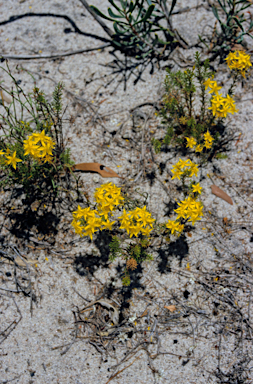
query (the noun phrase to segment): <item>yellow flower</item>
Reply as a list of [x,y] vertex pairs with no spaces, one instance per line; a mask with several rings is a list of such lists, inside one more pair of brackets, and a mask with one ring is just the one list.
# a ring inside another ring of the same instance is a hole
[[7,160],[6,159],[6,163],[7,165],[11,164],[15,170],[16,168],[16,163],[18,162],[22,162],[22,160],[17,158],[16,155],[16,150],[12,155],[12,156],[5,155]]
[[[52,158],[49,156],[52,155],[52,151],[56,144],[55,143],[52,139],[52,138],[46,135],[44,129],[42,132],[38,132],[34,133],[28,137],[28,139],[23,141],[24,145],[25,152],[24,155],[32,155],[34,159],[45,158],[44,162],[48,161],[52,161]],[[41,144],[38,143],[41,142]]]
[[193,138],[192,137],[188,138],[186,136],[187,143],[186,147],[193,148],[193,146],[197,145],[196,144],[196,140]]
[[186,168],[184,167],[189,167],[190,165],[190,161],[189,159],[185,160],[183,160],[180,158],[177,164],[178,165],[179,165],[181,169]]
[[130,214],[125,211],[125,210],[124,208],[122,216],[121,216],[117,218],[121,220],[121,225],[123,225],[123,226],[127,223],[129,222],[130,218]]
[[115,225],[116,221],[114,221],[110,222],[109,220],[102,222],[102,225],[105,227],[102,229],[112,230],[112,227],[114,223]]
[[188,211],[186,210],[192,207],[192,206],[195,202],[195,200],[189,196],[189,197],[181,202],[181,203],[183,206],[185,210],[186,211]]
[[176,178],[178,178],[180,181],[180,177],[183,173],[183,171],[175,169],[171,169],[173,170],[171,172],[173,173],[173,177],[171,178],[172,180]]
[[0,155],[4,155],[6,153],[4,151],[0,150]]
[[235,114],[233,113],[238,112],[238,109],[236,109],[235,102],[228,94],[225,100],[226,105],[229,109],[229,111],[231,114]]
[[219,90],[223,87],[219,87],[216,81],[211,82],[214,83],[209,85],[211,86],[208,86],[212,89],[207,93],[214,93],[218,94],[218,90]]
[[85,215],[86,211],[89,211],[90,209],[90,207],[84,209],[83,210],[79,204],[76,212],[75,210],[73,213],[72,212],[74,218],[76,219],[80,219],[81,218]]
[[136,210],[138,213],[139,218],[136,218],[137,221],[140,222],[143,227],[144,227],[149,224],[150,225],[152,226],[152,223],[156,220],[152,218],[150,213],[146,211],[146,207],[145,205],[142,209],[138,208],[136,208]]
[[202,209],[203,211],[203,206],[201,202],[195,202],[195,207],[191,210],[198,216],[203,216]]
[[142,208],[137,207],[135,210],[129,211],[129,213],[126,213],[125,208],[123,213],[124,214],[118,218],[121,222],[121,229],[125,229],[130,236],[130,239],[133,235],[137,237],[140,231],[145,235],[149,235],[153,227],[153,222],[156,220],[152,218],[150,213],[146,210],[146,206]]
[[252,65],[250,61],[250,55],[247,54],[242,51],[239,51],[237,50],[233,52],[230,52],[226,59],[228,67],[232,70],[234,69],[235,70],[239,71],[244,78],[245,78],[245,73]]
[[201,187],[199,183],[195,184],[192,184],[193,190],[193,192],[197,192],[197,193],[201,194],[202,187]]
[[25,144],[23,144],[25,151],[24,156],[25,156],[29,154],[34,155],[32,156],[36,156],[38,153],[39,146],[37,146],[34,142],[34,141],[27,139],[29,140],[24,140],[23,143]]
[[184,228],[184,224],[180,224],[178,227],[177,231],[180,233],[182,232]]
[[153,229],[147,226],[146,228],[141,228],[141,233],[142,231],[143,235],[149,236],[149,235],[151,231]]
[[208,79],[203,83],[205,86],[205,90],[207,90],[207,88],[212,86],[214,82],[214,80],[213,82],[210,78]]
[[198,174],[198,166],[195,164],[193,162],[190,168],[190,177],[194,176],[193,175],[197,176]]
[[206,141],[205,140],[204,146],[208,149],[210,149],[212,146],[212,142]]
[[175,221],[169,220],[168,219],[168,223],[166,225],[167,228],[170,229],[172,234],[175,234],[173,233],[179,229],[179,227],[180,223]]
[[187,210],[184,206],[183,204],[179,203],[179,207],[173,211],[176,212],[178,215],[177,219],[184,218],[186,218]]
[[73,227],[77,235],[78,233],[81,237],[83,231],[83,227],[81,226],[80,222],[75,219],[74,219],[71,224]]
[[207,142],[208,141],[212,142],[214,140],[209,131],[208,131],[204,134],[204,138]]
[[203,146],[200,144],[196,146],[195,151],[196,152],[202,152],[203,150]]

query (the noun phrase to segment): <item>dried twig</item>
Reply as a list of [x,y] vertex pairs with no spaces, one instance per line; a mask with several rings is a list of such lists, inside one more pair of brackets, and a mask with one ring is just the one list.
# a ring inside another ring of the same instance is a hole
[[1,57],[5,59],[14,60],[26,60],[55,59],[74,55],[79,54],[90,52],[103,49],[110,46],[112,44],[105,44],[96,48],[81,49],[73,51],[58,53],[51,55],[14,55],[2,54]]

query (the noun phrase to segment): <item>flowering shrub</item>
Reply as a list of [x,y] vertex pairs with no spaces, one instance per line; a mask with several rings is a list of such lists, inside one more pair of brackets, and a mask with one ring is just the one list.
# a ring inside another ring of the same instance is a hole
[[110,183],[107,183],[96,189],[94,196],[97,204],[97,209],[90,210],[90,207],[82,209],[79,205],[77,211],[74,211],[73,214],[74,219],[72,222],[75,232],[81,236],[89,236],[92,241],[94,233],[98,230],[104,230],[102,229],[112,230],[112,226],[117,222],[108,220],[110,219],[116,207],[119,206],[124,199],[121,195],[120,189]]
[[[104,184],[97,188],[94,194],[95,202],[94,207],[81,208],[79,204],[77,210],[73,212],[73,218],[72,225],[78,235],[83,236],[89,236],[92,241],[95,232],[103,230],[113,231],[114,235],[110,244],[110,260],[112,261],[118,257],[122,258],[126,261],[126,265],[122,281],[124,285],[129,285],[131,281],[129,271],[136,269],[138,264],[146,260],[151,260],[152,256],[147,253],[146,249],[150,244],[151,231],[155,233],[158,229],[159,234],[166,235],[169,233],[180,236],[187,221],[194,225],[196,221],[200,220],[203,215],[203,205],[201,201],[197,201],[201,193],[202,188],[199,183],[190,182],[187,187],[185,180],[198,175],[198,165],[189,159],[185,160],[179,159],[178,163],[173,167],[172,171],[173,175],[172,179],[182,180],[185,199],[178,203],[178,208],[174,210],[177,215],[176,220],[170,220],[165,224],[156,223],[150,212],[147,211],[146,206],[140,207],[130,210],[126,210],[125,205],[125,199],[121,194],[121,189],[110,183]],[[125,231],[132,241],[124,247]],[[212,142],[212,138],[210,134],[205,137],[206,144]],[[121,215],[117,216],[115,212],[123,207],[123,211]]]
[[189,194],[189,196],[180,202],[178,204],[178,208],[173,211],[178,214],[175,220],[169,220],[165,227],[170,230],[171,234],[181,234],[184,229],[185,224],[187,219],[193,226],[197,220],[200,220],[203,215],[203,205],[201,201],[197,201],[197,199],[201,193],[202,188],[199,183],[190,182],[189,186],[185,186],[185,179],[194,176],[198,176],[198,166],[189,159],[185,160],[179,159],[178,163],[172,168],[173,179],[177,178],[183,182],[183,190],[185,195]]
[[[187,139],[187,147],[192,148],[196,145],[195,151],[205,153],[218,139],[221,130],[225,128],[223,119],[226,118],[229,113],[233,114],[238,112],[233,97],[235,85],[241,75],[245,77],[246,71],[251,67],[250,56],[239,50],[234,52],[230,52],[226,59],[229,68],[232,70],[233,82],[225,97],[218,92],[222,89],[214,79],[214,74],[210,69],[208,59],[202,63],[198,51],[195,56],[195,64],[193,68],[173,73],[167,69],[168,74],[165,79],[165,93],[163,99],[163,106],[160,112],[162,118],[162,122],[167,128],[167,132],[163,140],[154,139],[152,140],[156,153],[160,151],[163,145],[168,145],[173,142],[176,145],[184,146]],[[199,109],[194,102],[197,98],[200,102]],[[208,135],[212,136],[212,140],[208,140]],[[212,94],[211,99],[208,94]]]
[[[135,209],[126,211],[123,207],[123,212],[121,216],[116,216],[116,210],[120,210],[124,203],[125,198],[121,195],[121,189],[117,187],[110,182],[102,185],[96,189],[94,195],[95,201],[95,205],[93,209],[90,207],[82,208],[78,205],[77,210],[73,212],[73,218],[72,225],[76,233],[82,236],[89,236],[92,241],[93,235],[97,230],[107,230],[117,232],[121,238],[117,236],[113,236],[110,246],[111,251],[110,260],[112,261],[117,257],[123,258],[126,262],[126,266],[122,284],[129,285],[130,282],[129,270],[134,270],[139,262],[153,258],[145,251],[149,243],[149,235],[153,228],[154,219],[152,218],[150,213],[146,210],[146,205],[142,208],[136,207]],[[132,242],[124,248],[124,241],[125,231],[131,240],[134,236],[133,242]]]
[[62,130],[62,93],[63,85],[58,83],[53,93],[53,101],[49,103],[42,92],[35,86],[31,94],[26,95],[12,74],[6,61],[6,68],[0,67],[12,80],[15,89],[10,92],[1,85],[2,89],[11,96],[11,102],[8,106],[2,100],[2,110],[0,114],[1,122],[0,145],[0,168],[2,173],[2,177],[0,183],[1,187],[9,186],[22,185],[27,200],[31,202],[37,200],[46,199],[50,198],[50,192],[57,196],[59,192],[61,180],[60,174],[68,170],[74,164],[70,159],[70,150],[64,148]]
[[28,137],[28,139],[23,141],[24,143],[24,147],[25,151],[24,156],[29,155],[30,155],[36,160],[43,159],[44,162],[52,162],[52,151],[56,144],[55,143],[52,139],[52,138],[46,135],[44,129],[42,132],[38,133],[34,133]]

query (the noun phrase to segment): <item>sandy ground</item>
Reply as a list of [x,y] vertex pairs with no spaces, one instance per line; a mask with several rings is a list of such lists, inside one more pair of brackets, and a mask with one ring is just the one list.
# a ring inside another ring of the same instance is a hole
[[[80,238],[71,231],[71,214],[66,211],[65,224],[61,218],[55,232],[44,239],[48,242],[53,238],[52,247],[44,245],[34,227],[28,228],[30,240],[17,239],[11,230],[11,217],[1,216],[1,243],[20,246],[23,254],[37,263],[31,269],[32,286],[37,299],[31,316],[29,297],[9,291],[16,290],[13,280],[13,266],[2,263],[0,267],[1,286],[0,297],[0,333],[14,321],[20,320],[15,328],[0,345],[0,383],[73,384],[106,383],[115,371],[111,367],[121,361],[126,351],[134,345],[134,341],[117,339],[115,354],[101,358],[101,353],[86,340],[80,339],[66,351],[64,347],[74,339],[74,311],[85,304],[80,295],[92,302],[106,286],[114,287],[129,304],[125,314],[125,318],[138,317],[135,327],[142,326],[147,302],[153,314],[166,305],[175,305],[178,325],[174,322],[160,338],[161,350],[170,354],[160,354],[153,362],[153,371],[147,354],[142,350],[119,366],[119,370],[133,364],[115,377],[111,382],[124,383],[212,383],[221,382],[213,373],[217,368],[220,350],[222,368],[226,373],[241,362],[235,346],[237,336],[225,335],[223,342],[219,336],[220,328],[228,326],[221,308],[217,322],[213,311],[214,301],[219,299],[206,295],[198,282],[200,270],[216,277],[218,269],[240,268],[231,262],[231,254],[246,255],[251,266],[252,258],[252,113],[252,76],[236,91],[238,114],[227,119],[230,128],[242,133],[240,140],[233,142],[227,159],[215,159],[204,167],[201,173],[202,197],[206,215],[193,231],[179,242],[175,238],[171,245],[162,245],[153,250],[154,261],[144,263],[134,276],[134,282],[129,291],[123,289],[118,271],[122,262],[115,261],[111,266],[108,261],[108,245],[101,237],[93,242]],[[123,67],[125,58],[120,53],[112,54],[112,48],[74,55],[55,60],[9,60],[10,67],[27,92],[34,87],[31,78],[20,70],[21,66],[32,73],[38,85],[49,98],[57,81],[65,84],[64,106],[68,106],[65,117],[64,133],[75,162],[99,162],[115,170],[128,182],[133,192],[137,187],[148,194],[147,206],[152,215],[164,223],[167,219],[164,213],[178,193],[167,183],[169,170],[178,158],[165,153],[154,155],[157,164],[166,164],[164,173],[157,171],[153,182],[141,175],[142,128],[132,131],[131,110],[142,103],[158,101],[161,96],[166,64],[171,64],[174,70],[180,69],[177,63],[184,65],[183,59],[192,60],[194,49],[179,52],[175,60],[164,64],[150,75],[151,66],[145,69],[138,82],[133,84],[140,68],[136,68],[124,87],[121,73],[113,73],[113,68]],[[19,55],[53,54],[73,50],[93,48],[105,44],[100,38],[108,37],[78,0],[55,1],[9,0],[0,3],[1,11],[0,30],[2,54]],[[205,1],[203,7],[175,16],[175,26],[190,44],[194,44],[204,28],[212,29],[214,18]],[[147,106],[139,111],[152,115],[146,127],[144,151],[147,167],[150,154],[148,138],[161,136],[160,121]],[[231,292],[242,300],[238,304],[250,322],[250,303],[252,279],[247,288]],[[98,175],[81,174],[82,185],[91,197],[95,188],[106,180]],[[211,182],[206,173],[211,174],[213,181],[230,195],[235,204],[231,205],[211,194]],[[2,208],[10,201],[14,202],[13,212],[18,212],[22,203],[20,197],[15,200],[8,191],[0,195]],[[216,78],[226,87],[229,81],[227,69],[223,63]],[[232,222],[232,235],[224,235],[223,218]],[[92,106],[102,118],[102,123],[91,124]],[[252,340],[249,336],[242,350],[252,356]],[[93,1],[91,3],[106,11],[107,2]],[[83,34],[76,32],[69,21],[63,15],[74,21]],[[221,284],[218,289],[220,296],[229,294]],[[0,78],[8,87],[9,81],[1,70]],[[14,21],[3,23],[16,15],[25,15]],[[185,1],[178,1],[176,9],[184,7]],[[143,127],[141,116],[135,115],[139,125]],[[201,3],[191,0],[188,4],[193,7]],[[188,308],[198,309],[200,317]],[[113,179],[116,185],[121,186],[119,179]],[[249,380],[253,380],[252,371],[248,372]],[[109,133],[120,130],[115,136]],[[27,15],[33,13],[39,16]]]

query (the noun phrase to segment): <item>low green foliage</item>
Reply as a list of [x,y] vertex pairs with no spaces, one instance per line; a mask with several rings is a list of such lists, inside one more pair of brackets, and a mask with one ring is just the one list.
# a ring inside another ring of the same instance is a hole
[[93,5],[89,7],[100,17],[112,22],[115,33],[112,38],[112,44],[127,54],[133,55],[138,59],[151,55],[158,57],[163,57],[167,46],[170,48],[174,45],[183,43],[177,31],[173,29],[171,19],[173,10],[178,0],[172,0],[169,7],[166,0],[155,0],[151,2],[151,0],[131,0],[130,2],[122,0],[117,4],[112,0],[108,0],[112,7],[108,7],[108,15],[106,15]]
[[248,20],[246,23],[245,13],[243,12],[251,6],[251,2],[248,0],[218,0],[219,7],[213,5],[212,7],[213,13],[218,23],[220,30],[215,27],[215,33],[213,37],[212,45],[213,45],[212,51],[217,54],[218,53],[223,57],[237,44],[242,44],[244,41],[244,36],[250,36],[252,39],[253,37],[251,33],[253,26],[253,22],[252,17],[248,12]]
[[122,280],[123,285],[127,286],[131,284],[130,272],[137,268],[138,264],[140,264],[145,261],[153,260],[153,257],[145,250],[150,244],[150,240],[146,238],[141,237],[137,238],[133,241],[125,248],[121,239],[117,236],[113,236],[111,243],[109,244],[110,250],[110,255],[109,257],[110,261],[114,261],[118,257],[126,261],[126,266]]
[[[222,88],[213,80],[215,73],[211,71],[208,60],[201,62],[198,51],[195,56],[195,64],[192,69],[188,69],[184,71],[173,72],[168,69],[164,84],[165,92],[163,98],[163,106],[160,113],[162,124],[166,127],[167,131],[165,137],[161,140],[153,139],[154,148],[157,154],[162,148],[162,146],[174,145],[184,147],[187,141],[191,137],[198,145],[195,151],[201,153],[205,153],[208,149],[203,142],[205,132],[209,131],[216,143],[220,134],[225,127],[224,120],[229,112],[233,114],[238,111],[235,106],[234,101],[231,97],[234,93],[235,86],[241,76],[245,76],[245,72],[251,64],[249,60],[249,56],[240,51],[236,51],[227,57],[229,67],[232,71],[233,82],[224,98],[218,91]],[[193,148],[190,144],[186,146]],[[213,94],[212,98],[209,94]]]
[[218,153],[216,156],[217,159],[227,159],[228,157],[228,155],[224,153]]
[[120,247],[120,240],[117,236],[113,236],[112,239],[112,240],[109,245],[110,250],[110,254],[109,259],[112,263],[117,257],[122,255],[122,251]]
[[10,77],[12,81],[13,87],[11,91],[5,88],[2,82],[1,89],[11,97],[11,103],[6,103],[2,98],[2,105],[0,114],[1,122],[0,151],[0,164],[2,175],[0,183],[0,187],[22,185],[27,200],[32,200],[50,195],[50,191],[57,196],[59,192],[61,181],[61,176],[69,170],[74,163],[70,157],[70,149],[65,148],[63,141],[62,124],[62,94],[63,86],[60,82],[55,88],[53,95],[53,101],[49,102],[46,98],[43,92],[38,89],[35,84],[33,91],[29,94],[26,94],[12,74],[6,61],[6,67],[0,67],[4,73]]

